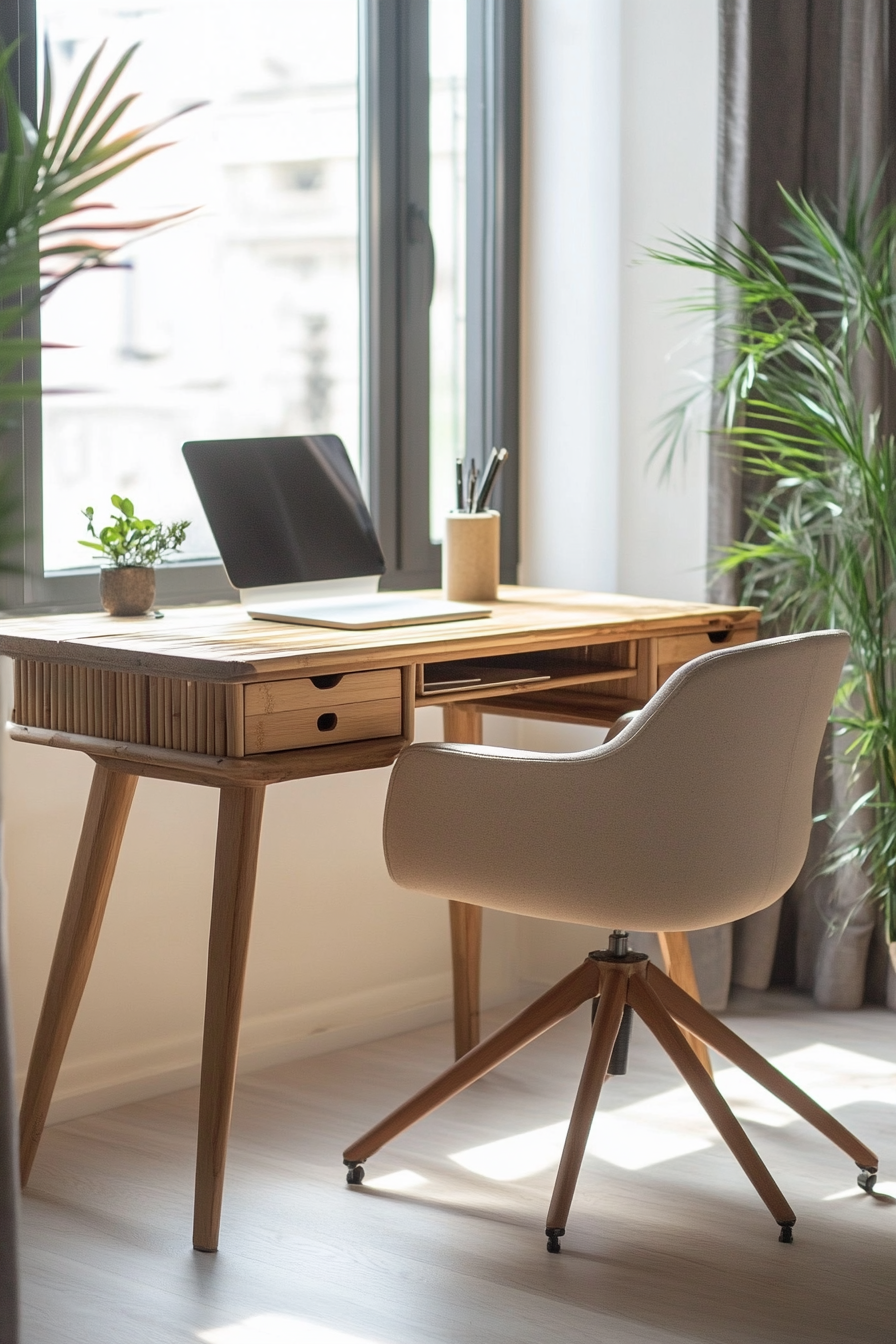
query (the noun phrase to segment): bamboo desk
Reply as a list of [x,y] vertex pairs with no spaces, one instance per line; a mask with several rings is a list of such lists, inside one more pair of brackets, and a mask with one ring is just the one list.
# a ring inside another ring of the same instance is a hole
[[[15,702],[10,732],[16,740],[82,751],[95,761],[93,781],[27,1077],[21,1117],[21,1171],[26,1181],[37,1151],[59,1069],[90,968],[137,779],[140,775],[214,787],[220,790],[202,1059],[193,1243],[200,1251],[217,1249],[244,977],[265,787],[280,781],[387,766],[412,738],[415,706],[442,704],[447,741],[480,742],[482,712],[602,725],[643,704],[676,667],[711,648],[754,640],[760,615],[756,610],[554,590],[506,587],[487,620],[354,632],[253,621],[236,605],[173,609],[155,618],[114,619],[102,614],[48,616],[0,622],[0,652],[15,659]],[[460,1055],[478,1041],[481,908],[450,902],[456,1049]],[[468,658],[502,659],[549,675],[550,681],[495,689],[424,694],[424,664]],[[694,987],[685,935],[664,936],[665,960],[684,987]]]

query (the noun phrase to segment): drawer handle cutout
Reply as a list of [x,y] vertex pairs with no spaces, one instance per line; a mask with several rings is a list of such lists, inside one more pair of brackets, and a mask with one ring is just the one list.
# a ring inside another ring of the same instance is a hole
[[732,634],[732,630],[718,630],[708,632],[709,641],[714,644],[721,644],[727,641]]
[[336,713],[325,713],[318,717],[317,722],[317,728],[322,732],[326,732],[334,730],[337,725],[338,719]]
[[[327,690],[335,688],[341,681],[344,674],[333,674],[329,675],[321,675],[310,678],[312,684],[318,689],[323,690]],[[336,725],[329,725],[331,727]]]

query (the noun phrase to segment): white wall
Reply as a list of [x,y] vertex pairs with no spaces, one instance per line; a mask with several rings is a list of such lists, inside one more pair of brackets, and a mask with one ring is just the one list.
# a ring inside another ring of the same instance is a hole
[[654,422],[688,384],[682,370],[707,364],[707,337],[671,311],[671,301],[694,289],[687,275],[644,259],[645,248],[680,231],[710,237],[714,231],[718,6],[705,0],[525,0],[522,430],[522,581],[700,600],[703,596],[706,531],[706,451],[698,433],[684,470],[677,468],[667,484],[647,461],[658,438]]
[[618,519],[620,216],[620,57],[622,0],[528,0],[524,6],[523,295],[522,304],[521,581],[611,591],[616,590]]
[[[663,305],[681,281],[656,265],[631,265],[643,246],[677,229],[713,232],[717,10],[709,0],[525,0],[525,113],[522,581],[699,598],[705,537],[705,454],[695,450],[686,474],[665,487],[645,470],[654,434],[649,424],[678,386],[677,359],[666,359],[682,333]],[[449,1015],[449,972],[445,903],[396,890],[384,871],[379,838],[386,771],[279,785],[269,790],[245,1005],[242,1051],[247,1066],[360,1041]],[[216,800],[212,790],[141,780],[93,971],[66,1058],[53,1114],[57,1118],[170,1088],[197,1078]],[[78,755],[7,742],[3,759],[5,855],[10,901],[14,1014],[20,1063],[27,1059],[89,783],[90,763]],[[523,982],[554,979],[599,940],[594,930],[488,915],[484,983],[486,1002],[506,1001]],[[487,719],[488,740],[540,749],[576,749],[600,740],[596,731]],[[438,711],[428,710],[418,718],[418,736],[439,735]]]
[[705,561],[707,541],[707,461],[704,414],[689,447],[687,463],[677,463],[668,480],[662,480],[658,461],[648,464],[658,440],[657,421],[694,382],[688,371],[710,372],[711,343],[706,319],[687,319],[674,312],[675,302],[694,293],[694,275],[644,259],[644,249],[683,231],[711,239],[715,227],[718,49],[716,0],[624,0],[621,53],[622,72],[620,406],[618,537],[618,588],[622,592],[705,601]]
[[[521,581],[692,600],[705,600],[707,462],[705,442],[699,433],[667,482],[649,460],[659,435],[654,422],[690,384],[683,371],[709,364],[706,331],[673,314],[672,301],[689,293],[693,283],[682,273],[645,260],[643,249],[680,231],[711,237],[714,231],[717,76],[717,5],[711,0],[528,0],[524,4],[524,113],[522,451]],[[519,973],[523,982],[551,982],[601,941],[593,929],[520,920]],[[582,750],[596,741],[594,731],[521,722],[518,745],[541,750]]]

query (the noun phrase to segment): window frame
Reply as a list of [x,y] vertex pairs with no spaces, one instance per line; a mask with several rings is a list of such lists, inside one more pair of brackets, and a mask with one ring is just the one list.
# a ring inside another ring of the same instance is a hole
[[[428,221],[429,143],[428,0],[359,0],[361,469],[363,482],[388,565],[382,587],[397,589],[436,587],[441,583],[441,547],[429,539],[429,306],[434,275],[434,255]],[[482,460],[493,442],[512,450],[496,491],[495,504],[502,512],[501,581],[515,582],[518,551],[518,473],[521,0],[467,0],[468,67],[467,334],[466,455]],[[21,541],[6,559],[12,568],[0,574],[0,607],[7,612],[89,610],[97,605],[96,570],[43,574],[42,408],[38,401],[23,403],[18,421],[0,434],[0,460],[20,492]],[[37,99],[36,6],[33,0],[0,0],[0,34],[5,42],[21,38],[11,70],[25,113],[35,120]],[[182,561],[157,569],[157,597],[162,606],[235,599],[220,562]],[[39,332],[39,312],[27,323],[30,335]],[[23,367],[23,379],[36,371]]]
[[[362,257],[362,441],[372,511],[388,564],[383,586],[406,589],[441,585],[441,547],[429,539],[429,302],[433,279],[432,243],[428,221],[428,0],[367,0],[362,39],[366,140],[362,145],[362,208],[368,210]],[[515,583],[518,556],[519,432],[519,337],[522,0],[467,0],[467,102],[466,455],[482,464],[493,443],[511,451],[495,492],[494,504],[501,512],[501,579]]]

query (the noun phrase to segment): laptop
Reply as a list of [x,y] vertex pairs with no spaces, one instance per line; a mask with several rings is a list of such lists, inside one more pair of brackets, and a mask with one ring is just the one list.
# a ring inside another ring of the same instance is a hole
[[186,442],[182,451],[220,553],[229,582],[238,590],[242,604],[253,619],[359,630],[489,617],[490,608],[377,590],[386,566],[374,525],[343,443],[335,434]]

